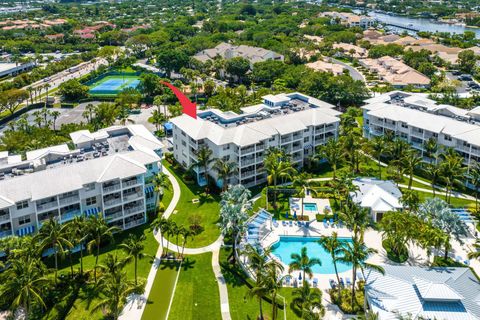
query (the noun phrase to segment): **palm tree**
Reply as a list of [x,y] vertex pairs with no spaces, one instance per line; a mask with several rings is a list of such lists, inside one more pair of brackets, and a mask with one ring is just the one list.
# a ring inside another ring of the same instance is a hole
[[124,259],[118,258],[117,254],[114,255],[110,253],[107,253],[101,264],[100,263],[97,267],[101,272],[102,276],[106,274],[116,274],[122,271],[123,269],[130,260],[128,257]]
[[263,319],[263,314],[262,301],[264,297],[268,294],[269,290],[264,280],[265,272],[271,249],[263,249],[261,253],[257,247],[250,246],[252,245],[248,245],[243,253],[248,257],[249,261],[249,265],[254,275],[255,281],[255,285],[249,290],[248,294],[250,298],[256,297],[259,302],[259,308],[260,314],[259,319]]
[[[338,273],[337,266],[337,262],[339,254],[343,244],[339,240],[337,234],[337,232],[333,232],[331,236],[332,237],[321,237],[319,241],[318,242],[324,249],[330,253],[334,267],[335,272],[337,280],[337,283],[340,283],[340,279]],[[340,286],[338,286],[339,288],[339,298],[340,296]]]
[[431,159],[430,162],[431,164],[433,161],[437,162],[438,144],[436,139],[432,137],[425,142],[424,143],[423,147],[428,158]]
[[338,139],[329,139],[326,144],[319,147],[319,152],[313,158],[320,159],[326,159],[328,163],[329,163],[333,170],[333,180],[336,180],[336,173],[338,165],[343,161],[345,154],[340,142]]
[[32,105],[33,103],[33,93],[35,89],[31,87],[28,87],[26,90],[28,91],[30,97],[30,101]]
[[153,182],[155,191],[157,194],[155,205],[157,206],[160,199],[160,196],[163,196],[164,192],[165,189],[169,189],[170,188],[170,184],[169,180],[168,175],[162,172],[159,172],[154,178],[152,182]]
[[251,287],[247,293],[247,295],[251,298],[252,298],[256,297],[259,303],[259,317],[256,319],[262,320],[264,319],[263,315],[263,311],[262,302],[265,296],[267,296],[269,290],[266,285],[262,282],[257,282],[257,283]]
[[73,234],[74,239],[73,244],[80,247],[80,275],[83,276],[83,253],[86,240],[89,234],[88,232],[88,228],[86,220],[84,216],[76,216],[69,224],[69,233]]
[[206,191],[207,193],[209,184],[208,177],[208,172],[210,164],[215,160],[212,157],[212,153],[213,153],[211,149],[205,146],[201,146],[195,153],[195,154],[197,158],[197,162],[194,166],[201,167],[204,171],[204,177],[206,184],[205,192]]
[[33,117],[34,115],[34,120],[33,120],[37,125],[40,129],[41,128],[43,120],[42,118],[42,114],[40,110],[37,110],[32,113]]
[[135,281],[135,285],[137,285],[137,266],[138,260],[143,258],[146,255],[143,253],[144,247],[144,243],[143,243],[146,239],[145,235],[137,236],[134,234],[130,234],[128,238],[126,239],[124,243],[120,244],[120,248],[122,248],[127,254],[129,259],[134,259],[134,269]]
[[87,247],[89,252],[95,252],[94,277],[95,283],[97,283],[97,274],[96,270],[97,268],[100,251],[100,245],[104,239],[113,239],[113,233],[120,230],[118,227],[114,226],[109,227],[104,219],[102,214],[98,214],[98,216],[96,215],[89,216],[87,220],[87,227],[91,240],[87,243]]
[[59,111],[55,110],[50,113],[51,117],[52,115],[53,121],[53,130],[56,131],[56,121],[61,114]]
[[388,150],[388,145],[386,139],[382,136],[378,137],[374,137],[374,138],[370,140],[370,144],[369,144],[372,151],[373,156],[377,159],[378,173],[379,179],[382,179],[382,167],[381,158]]
[[160,125],[166,121],[166,119],[165,115],[161,113],[157,110],[153,110],[152,115],[152,122],[155,126],[156,127],[156,131],[159,132],[160,130]]
[[303,274],[303,282],[305,286],[306,281],[306,277],[307,273],[310,278],[314,277],[313,276],[313,272],[312,270],[315,265],[321,265],[321,261],[317,258],[310,258],[307,253],[307,247],[302,247],[300,254],[294,253],[291,254],[291,258],[292,260],[289,265],[289,273],[295,270],[301,271]]
[[[152,221],[151,228],[155,231],[160,232],[161,243],[162,249],[163,251],[164,245],[163,246],[164,240],[164,234],[166,234],[170,221],[166,219],[163,217],[160,216],[158,217]],[[162,251],[162,255],[163,257],[163,253]]]
[[237,166],[234,162],[230,162],[225,160],[221,158],[218,159],[216,159],[214,163],[213,168],[217,173],[218,177],[219,178],[217,179],[222,181],[222,191],[226,191],[228,188],[228,186],[230,178],[237,168]]
[[475,161],[473,161],[470,166],[469,172],[470,182],[474,188],[475,192],[475,209],[477,213],[478,211],[478,202],[480,191],[480,163]]
[[425,169],[428,176],[430,180],[431,185],[433,194],[433,197],[435,197],[436,185],[441,176],[443,168],[441,166],[438,162],[434,162],[436,163],[431,163],[426,165]]
[[58,263],[58,254],[63,255],[66,250],[73,247],[72,243],[67,239],[68,225],[66,224],[60,224],[55,218],[51,218],[43,224],[35,238],[40,241],[40,249],[42,252],[46,249],[50,248],[53,249],[54,261],[55,274],[54,278],[55,280],[55,284],[57,283]]
[[418,193],[416,191],[408,189],[409,190],[404,190],[402,195],[400,199],[399,199],[401,204],[403,205],[404,209],[408,208],[411,212],[415,212],[418,208],[419,207],[420,199]]
[[464,178],[464,171],[463,164],[464,158],[452,149],[448,149],[444,156],[444,159],[441,164],[441,177],[445,184],[445,197],[448,203],[450,204],[451,192],[455,184],[460,184],[463,182],[460,180]]
[[[322,299],[322,294],[320,290],[316,289],[311,289],[309,284],[307,281],[303,286],[303,287],[295,289],[292,293],[292,304],[300,310],[302,319],[320,319],[320,316],[323,310]],[[315,310],[320,310],[320,314],[313,311]]]
[[468,258],[471,259],[479,259],[480,257],[480,240],[478,239],[477,239],[474,245],[475,250],[468,253]]
[[2,286],[0,286],[0,296],[5,297],[11,297],[13,301],[11,305],[12,310],[24,309],[23,310],[26,316],[25,318],[28,319],[32,305],[37,304],[43,308],[47,308],[42,297],[44,295],[44,291],[49,281],[45,275],[46,273],[46,269],[40,259],[27,256],[9,260],[9,266],[4,272],[2,279]]
[[86,119],[88,123],[91,123],[93,120],[95,111],[95,107],[92,103],[86,105],[85,110],[82,114],[82,116]]
[[370,254],[376,253],[376,249],[368,248],[360,239],[353,237],[351,243],[345,243],[339,251],[339,257],[336,259],[339,261],[350,264],[352,267],[352,298],[351,302],[352,308],[355,306],[356,300],[355,292],[356,288],[357,272],[360,269],[363,274],[366,268],[372,269],[381,272],[383,275],[384,271],[383,268],[379,266],[373,265],[366,262]]
[[184,250],[187,242],[189,238],[194,239],[195,233],[189,229],[182,226],[180,229],[179,233],[182,237],[182,246],[181,255],[182,259],[184,255]]
[[49,83],[45,83],[43,86],[43,88],[46,92],[45,107],[46,107],[48,99],[48,91],[50,90],[47,90],[51,87]]
[[266,270],[265,275],[263,280],[266,288],[271,297],[272,301],[272,320],[275,320],[277,317],[277,305],[276,300],[278,292],[283,286],[283,281],[286,277],[282,275],[284,269],[283,265],[276,260],[271,259],[266,265]]
[[118,119],[120,124],[124,126],[129,123],[132,124],[136,122],[133,119],[129,118],[130,114],[129,113],[130,108],[128,107],[120,107],[119,110]]
[[415,168],[419,166],[422,162],[422,158],[418,155],[416,151],[415,151],[411,149],[407,152],[406,152],[401,161],[403,166],[404,166],[406,172],[409,176],[408,186],[408,190],[411,190],[411,188],[413,180],[413,176]]
[[298,197],[299,196],[301,199],[301,220],[303,220],[304,210],[303,206],[305,194],[309,190],[316,193],[312,188],[311,190],[311,182],[307,173],[302,173],[298,175],[297,175],[293,178],[293,182],[292,185],[296,188],[300,189]]
[[102,293],[100,301],[93,307],[92,312],[100,310],[104,311],[107,315],[113,319],[118,319],[121,313],[129,295],[136,289],[132,282],[127,279],[126,273],[121,271],[113,274],[107,274],[101,278],[98,288],[98,291]]
[[292,166],[288,157],[281,149],[272,148],[267,151],[267,155],[264,161],[266,171],[268,175],[267,177],[267,181],[269,185],[273,185],[274,189],[274,196],[273,205],[276,210],[276,204],[277,194],[276,190],[278,181],[281,178],[286,179],[290,179],[297,172]]

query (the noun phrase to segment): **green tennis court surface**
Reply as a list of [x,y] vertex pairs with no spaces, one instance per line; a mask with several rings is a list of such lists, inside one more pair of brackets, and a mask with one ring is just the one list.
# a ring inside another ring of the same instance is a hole
[[92,95],[115,95],[127,88],[136,88],[140,82],[140,78],[136,76],[124,76],[116,75],[114,76],[109,76],[105,77],[97,82],[93,83],[90,87],[89,93]]

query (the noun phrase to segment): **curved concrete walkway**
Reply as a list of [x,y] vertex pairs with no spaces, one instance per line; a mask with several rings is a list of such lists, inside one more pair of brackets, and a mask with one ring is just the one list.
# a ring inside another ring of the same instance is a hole
[[[170,250],[178,253],[182,252],[182,248],[164,238],[162,238],[159,232],[154,232],[154,236],[159,244],[151,269],[148,276],[144,294],[133,298],[128,302],[124,308],[123,312],[119,319],[122,320],[140,320],[142,316],[149,295],[159,266],[161,262],[161,257],[163,250],[162,244]],[[231,320],[229,308],[228,291],[225,279],[223,276],[219,262],[219,255],[221,246],[223,242],[223,236],[220,236],[217,240],[207,246],[196,248],[184,248],[183,253],[187,255],[194,255],[212,252],[212,268],[219,287],[220,301],[222,320]],[[181,191],[179,184],[175,177],[171,172],[164,168],[163,171],[168,177],[173,187],[173,196],[171,202],[162,216],[167,219],[174,211],[180,199]],[[176,292],[174,288],[173,294]]]

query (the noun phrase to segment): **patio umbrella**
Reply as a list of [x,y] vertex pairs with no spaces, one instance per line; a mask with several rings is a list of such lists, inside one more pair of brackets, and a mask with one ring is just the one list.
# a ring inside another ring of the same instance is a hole
[[286,210],[285,217],[286,218],[290,217],[289,216],[288,210],[287,212]]
[[299,273],[299,277],[298,278],[301,282],[302,278],[302,275],[300,271]]

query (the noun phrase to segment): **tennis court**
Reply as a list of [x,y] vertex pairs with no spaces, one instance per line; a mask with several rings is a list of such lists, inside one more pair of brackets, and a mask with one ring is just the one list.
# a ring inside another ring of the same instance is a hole
[[89,93],[92,95],[115,95],[127,88],[136,88],[140,82],[140,78],[136,76],[126,76],[116,75],[114,76],[109,76],[105,77],[97,82],[93,83],[90,87]]

